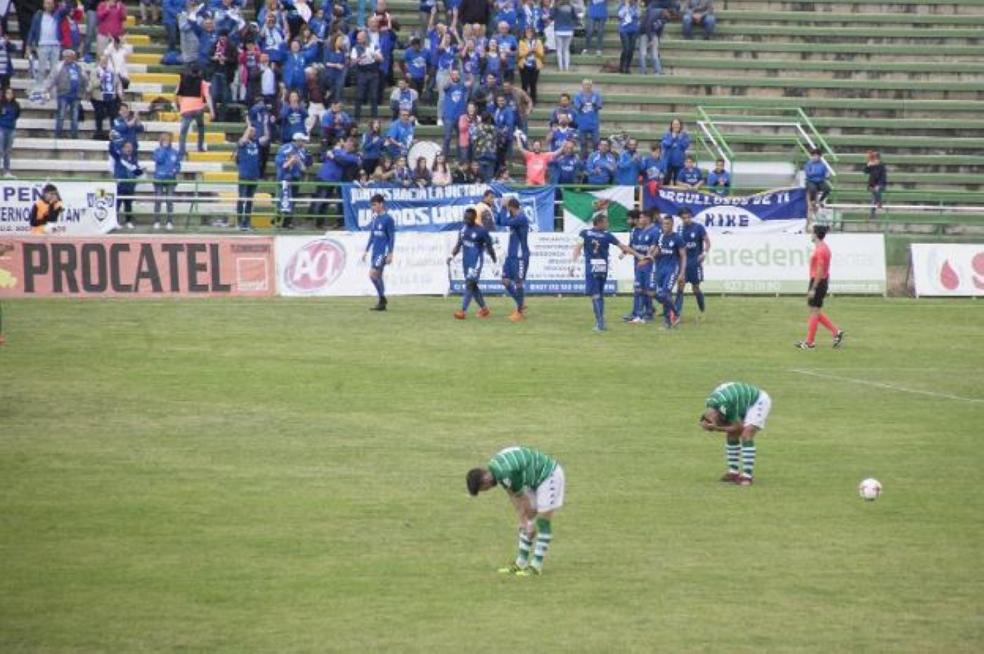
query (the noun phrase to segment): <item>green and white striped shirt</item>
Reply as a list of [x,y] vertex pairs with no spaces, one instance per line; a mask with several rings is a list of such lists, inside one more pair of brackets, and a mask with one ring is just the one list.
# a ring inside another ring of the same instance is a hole
[[495,455],[489,462],[488,467],[496,481],[508,491],[517,495],[527,489],[535,490],[543,481],[547,479],[557,466],[556,460],[545,454],[532,448],[516,446],[504,449]]
[[714,409],[721,413],[726,422],[735,422],[743,419],[749,409],[759,398],[761,390],[754,385],[738,382],[727,382],[716,387],[706,401],[706,407]]

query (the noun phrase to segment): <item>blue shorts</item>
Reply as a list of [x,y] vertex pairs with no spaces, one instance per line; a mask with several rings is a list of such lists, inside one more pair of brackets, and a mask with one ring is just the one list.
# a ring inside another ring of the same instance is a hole
[[656,267],[654,274],[654,284],[653,288],[658,294],[673,293],[676,287],[679,271],[679,267],[675,265],[671,267]]
[[465,279],[469,281],[477,281],[481,278],[482,269],[484,261],[480,259],[476,262],[463,262],[463,267]]
[[371,256],[370,267],[375,270],[382,272],[386,265],[386,253],[382,253],[378,254],[374,253]]
[[607,274],[599,275],[594,275],[588,274],[585,279],[585,294],[591,296],[600,295],[598,296],[603,296],[605,287],[607,280]]
[[635,292],[651,290],[653,282],[653,265],[648,265],[642,268],[636,267],[635,272],[634,284],[633,288]]
[[696,262],[693,264],[688,264],[686,267],[685,278],[685,282],[691,284],[699,284],[703,282],[704,276],[702,263]]
[[507,257],[504,262],[502,270],[502,278],[518,282],[525,280],[529,264],[529,257]]

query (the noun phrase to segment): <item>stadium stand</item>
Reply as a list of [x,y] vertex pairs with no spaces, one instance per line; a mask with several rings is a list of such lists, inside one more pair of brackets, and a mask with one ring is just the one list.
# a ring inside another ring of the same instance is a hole
[[[984,226],[984,118],[984,0],[919,0],[809,2],[797,0],[717,0],[717,30],[712,40],[683,39],[678,21],[667,26],[660,44],[663,74],[640,74],[636,62],[630,75],[614,73],[618,56],[617,20],[607,20],[603,57],[581,53],[582,34],[575,35],[571,72],[557,72],[555,56],[549,53],[539,81],[540,102],[529,117],[529,137],[543,137],[559,94],[577,91],[583,78],[591,78],[604,98],[601,135],[625,132],[641,140],[640,150],[660,137],[673,116],[692,126],[701,112],[730,112],[748,124],[727,132],[727,142],[739,162],[787,161],[798,167],[806,159],[780,130],[763,124],[776,109],[801,109],[837,156],[832,203],[858,206],[840,213],[845,222],[866,220],[868,196],[862,167],[868,150],[878,150],[890,173],[885,203],[894,208],[879,216],[882,223]],[[106,142],[94,140],[93,111],[85,102],[80,140],[53,139],[56,102],[32,103],[26,96],[32,85],[27,62],[19,53],[23,31],[12,13],[7,21],[16,51],[12,84],[21,107],[12,154],[12,173],[22,179],[110,178]],[[181,67],[160,63],[166,48],[162,25],[135,25],[139,5],[129,2],[127,41],[134,51],[129,58],[130,84],[125,97],[144,122],[139,158],[147,171],[153,170],[149,157],[161,133],[178,134],[178,114],[161,106],[173,102]],[[178,192],[234,197],[237,175],[232,153],[244,127],[242,122],[207,122],[208,152],[190,151],[179,178]],[[391,0],[387,9],[400,25],[399,40],[405,44],[420,25],[417,0]],[[441,142],[435,102],[420,102],[416,138]],[[714,153],[695,150],[703,166]],[[141,182],[137,193],[150,193],[151,184]],[[254,7],[248,3],[243,16],[252,20]],[[261,188],[259,207],[271,199]],[[211,205],[205,212],[232,208],[226,205]],[[151,203],[138,203],[138,213],[147,211]],[[614,16],[617,4],[609,3],[609,16]],[[384,101],[380,116],[390,117]],[[956,213],[951,207],[977,208]],[[515,160],[514,175],[523,169]]]

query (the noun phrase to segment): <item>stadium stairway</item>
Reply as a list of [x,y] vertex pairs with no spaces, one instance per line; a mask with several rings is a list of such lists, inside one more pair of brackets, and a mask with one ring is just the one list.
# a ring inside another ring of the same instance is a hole
[[[984,117],[984,0],[895,0],[873,3],[851,0],[819,3],[796,0],[717,0],[718,28],[713,40],[683,40],[678,23],[669,25],[660,45],[664,75],[611,73],[619,54],[615,20],[607,23],[603,55],[581,54],[582,37],[574,38],[571,73],[557,73],[552,53],[540,79],[541,102],[530,119],[531,137],[544,136],[547,117],[561,91],[575,92],[583,78],[590,77],[604,96],[603,133],[627,132],[643,143],[658,139],[673,116],[692,124],[700,107],[710,112],[728,110],[750,121],[767,117],[776,110],[802,108],[838,156],[834,202],[866,203],[865,176],[860,172],[867,150],[878,149],[889,167],[890,183],[886,203],[943,207],[939,215],[900,210],[883,216],[884,221],[933,224],[955,220],[944,211],[951,205],[984,206]],[[104,144],[90,139],[95,128],[88,110],[80,140],[53,140],[54,102],[34,106],[24,100],[12,164],[18,177],[109,177]],[[136,4],[130,1],[131,85],[126,95],[146,124],[141,152],[151,152],[160,133],[178,134],[177,116],[171,111],[150,112],[152,103],[172,100],[180,69],[161,65],[163,30],[161,26],[135,26]],[[209,152],[190,154],[179,189],[192,190],[195,181],[224,183],[217,192],[231,197],[235,192],[232,150],[243,124],[208,123]],[[738,161],[761,162],[783,160],[800,165],[804,157],[780,129],[752,124],[726,134]],[[415,0],[390,0],[390,12],[402,25],[404,40],[419,22]],[[417,138],[440,141],[440,129],[433,124],[437,108],[422,104]],[[26,61],[16,60],[14,87],[22,92],[29,86]],[[984,226],[984,211],[962,214],[958,221]],[[866,217],[867,211],[846,212],[845,219]],[[703,164],[712,153],[696,151]]]

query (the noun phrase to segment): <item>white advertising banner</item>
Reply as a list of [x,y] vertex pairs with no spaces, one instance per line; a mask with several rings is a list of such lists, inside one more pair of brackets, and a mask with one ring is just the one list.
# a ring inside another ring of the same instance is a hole
[[[365,233],[340,233],[317,237],[297,236],[277,237],[275,247],[277,259],[278,293],[285,296],[366,296],[376,294],[368,278],[369,264],[361,260],[369,236]],[[396,238],[393,263],[385,268],[386,295],[444,294],[449,286],[446,261],[456,238],[455,232],[440,233],[399,233]]]
[[[73,236],[82,236],[104,234],[118,228],[116,208],[116,186],[111,182],[60,182],[55,185],[60,195],[64,209],[59,219],[52,227],[52,233]],[[0,235],[27,234],[31,233],[30,218],[31,208],[42,195],[42,189],[48,183],[2,179],[0,183]]]
[[956,244],[935,243],[931,244],[911,244],[911,254],[916,296],[950,296],[979,297],[984,296],[984,244]]
[[[711,234],[711,248],[705,260],[703,289],[708,292],[739,293],[805,293],[809,274],[808,265],[813,246],[807,234]],[[880,234],[828,234],[826,241],[831,250],[830,292],[843,294],[884,294],[887,286],[884,237]]]

